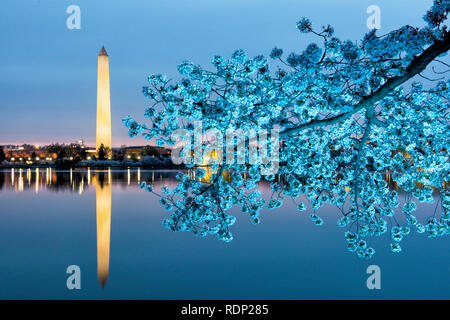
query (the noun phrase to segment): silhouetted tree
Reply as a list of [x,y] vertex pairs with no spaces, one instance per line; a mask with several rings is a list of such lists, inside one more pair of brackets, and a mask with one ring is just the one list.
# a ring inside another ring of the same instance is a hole
[[153,156],[158,157],[160,155],[158,151],[155,147],[148,145],[146,146],[145,146],[141,152],[141,155],[144,156]]
[[66,153],[66,157],[73,157],[75,161],[79,161],[84,158],[85,158],[86,152],[86,150],[79,145],[77,144],[71,144],[65,147]]
[[57,154],[57,158],[60,159],[64,158],[66,155],[66,147],[65,145],[57,144],[52,144],[47,147],[47,152],[49,153],[53,153]]
[[124,155],[125,153],[123,148],[118,149],[114,150],[112,152],[112,159],[115,160],[122,161],[124,159]]
[[2,146],[0,146],[0,162],[4,161],[6,158],[4,151]]
[[64,158],[66,155],[66,151],[63,149],[61,149],[57,154],[57,158],[60,159]]
[[105,160],[107,156],[107,150],[106,150],[107,148],[102,144],[101,144],[97,151],[97,158],[100,160]]

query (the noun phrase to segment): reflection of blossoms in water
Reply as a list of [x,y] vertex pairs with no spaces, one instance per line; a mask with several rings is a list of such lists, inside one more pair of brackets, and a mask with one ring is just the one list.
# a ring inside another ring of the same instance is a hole
[[[348,249],[361,257],[369,258],[376,252],[368,245],[368,238],[388,233],[391,239],[391,251],[401,252],[400,242],[413,231],[433,237],[448,235],[450,231],[450,206],[448,141],[449,137],[448,104],[450,89],[450,81],[444,79],[428,89],[416,81],[408,89],[399,86],[423,72],[433,60],[443,68],[449,65],[436,58],[450,50],[450,34],[443,25],[449,10],[449,1],[436,0],[424,19],[428,25],[422,28],[406,26],[382,36],[376,35],[376,29],[367,33],[360,44],[350,41],[342,41],[334,36],[330,25],[317,32],[308,19],[301,19],[297,27],[302,33],[314,33],[324,40],[324,45],[311,44],[301,53],[290,53],[284,61],[282,49],[275,48],[269,55],[281,64],[275,73],[271,73],[266,59],[262,55],[249,59],[242,50],[236,51],[229,60],[216,55],[213,60],[215,71],[208,71],[190,62],[183,63],[177,68],[185,78],[174,85],[160,75],[149,77],[150,87],[144,89],[144,93],[152,102],[151,110],[145,111],[153,126],[139,124],[130,117],[123,119],[132,137],[142,133],[146,139],[156,139],[158,143],[174,144],[171,134],[178,129],[194,131],[193,121],[202,121],[204,130],[217,129],[223,134],[230,128],[246,131],[252,128],[271,130],[278,127],[280,134],[280,167],[277,175],[260,175],[262,163],[251,165],[221,163],[206,180],[201,169],[196,169],[199,177],[183,174],[177,176],[177,187],[160,194],[162,205],[171,212],[170,218],[164,221],[164,226],[174,231],[191,231],[198,235],[214,234],[226,241],[233,239],[229,228],[236,219],[226,213],[235,205],[255,223],[259,223],[261,208],[278,209],[287,201],[293,201],[300,212],[309,209],[312,222],[319,226],[326,222],[320,216],[320,209],[326,204],[336,205],[342,215],[337,224],[346,230],[345,237]],[[435,209],[425,221],[420,221],[414,214],[418,202],[432,203],[434,189],[439,194]],[[270,183],[271,195],[267,200],[254,191],[265,180]],[[392,184],[404,192],[405,204],[400,208],[399,191],[391,189]],[[300,195],[308,200],[298,202]],[[228,147],[236,147],[234,140]],[[244,156],[249,164],[247,150]],[[245,137],[246,146],[251,140]]]

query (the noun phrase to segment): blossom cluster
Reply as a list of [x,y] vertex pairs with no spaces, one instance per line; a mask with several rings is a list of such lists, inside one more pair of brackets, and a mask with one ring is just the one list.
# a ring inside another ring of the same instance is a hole
[[[284,59],[282,49],[274,48],[270,55],[276,65],[276,71],[269,70],[272,64],[262,55],[251,58],[242,50],[235,51],[229,59],[219,56],[212,58],[213,72],[186,60],[177,67],[183,79],[175,83],[158,74],[148,77],[149,85],[142,89],[149,102],[145,113],[152,125],[140,124],[130,117],[123,118],[131,138],[141,134],[148,140],[154,139],[157,145],[175,146],[173,134],[178,128],[194,132],[193,121],[202,121],[204,131],[215,128],[224,134],[229,129],[263,129],[269,131],[276,128],[281,132],[304,126],[304,130],[284,136],[280,144],[280,167],[277,175],[260,175],[262,163],[250,164],[228,163],[211,167],[193,166],[194,176],[183,173],[177,174],[178,183],[175,188],[164,187],[160,193],[144,182],[141,187],[160,196],[160,203],[171,215],[162,225],[173,231],[190,231],[201,236],[216,234],[220,240],[229,241],[233,238],[230,228],[237,218],[227,213],[236,206],[256,224],[260,222],[262,209],[278,209],[289,199],[295,202],[299,211],[309,210],[312,223],[319,226],[327,222],[320,217],[320,208],[326,204],[335,205],[341,213],[338,225],[346,230],[345,235],[348,250],[363,258],[371,258],[376,251],[368,244],[368,237],[390,233],[392,252],[401,252],[400,242],[413,231],[433,237],[448,235],[450,231],[450,210],[449,116],[450,81],[444,78],[429,90],[416,80],[410,87],[397,87],[371,105],[340,121],[325,122],[353,111],[356,106],[393,79],[405,74],[414,59],[437,41],[442,41],[447,31],[443,25],[449,10],[449,0],[435,0],[433,6],[425,16],[428,26],[421,28],[405,26],[384,36],[377,36],[376,30],[370,31],[359,44],[334,38],[332,27],[328,26],[317,32],[306,17],[296,24],[300,32],[317,34],[323,41],[322,47],[313,42],[300,53],[291,53]],[[417,203],[433,203],[437,197],[435,212],[424,219],[415,216]],[[270,183],[271,197],[265,199],[258,188],[263,183]],[[252,137],[245,137],[244,142],[248,145]],[[399,197],[405,196],[403,207]],[[236,141],[230,147],[237,147]]]

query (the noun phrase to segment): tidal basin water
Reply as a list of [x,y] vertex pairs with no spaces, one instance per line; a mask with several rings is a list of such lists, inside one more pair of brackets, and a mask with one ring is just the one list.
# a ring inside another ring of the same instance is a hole
[[[289,200],[280,210],[263,210],[259,226],[251,224],[249,217],[233,208],[237,221],[231,229],[235,239],[229,243],[222,242],[214,236],[199,238],[188,232],[174,233],[162,227],[162,220],[170,215],[158,204],[157,197],[138,188],[139,181],[153,182],[157,188],[164,185],[175,186],[175,171],[153,171],[140,169],[118,170],[77,169],[61,171],[43,168],[29,170],[16,168],[0,171],[0,299],[348,299],[450,299],[450,242],[448,237],[432,238],[413,232],[401,243],[403,250],[398,255],[389,250],[389,234],[369,240],[377,252],[372,260],[364,260],[347,251],[343,230],[336,223],[341,213],[335,208],[327,205],[318,212],[325,222],[323,226],[314,226],[307,212],[299,213]],[[381,290],[368,290],[366,268],[373,263],[381,268]],[[81,270],[81,290],[67,290],[68,265],[78,265]],[[421,221],[433,213],[435,204],[419,204],[416,215]]]

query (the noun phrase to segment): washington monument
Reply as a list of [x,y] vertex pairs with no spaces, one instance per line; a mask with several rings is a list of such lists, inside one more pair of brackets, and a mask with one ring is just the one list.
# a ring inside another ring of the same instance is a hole
[[96,139],[96,148],[97,152],[101,144],[111,150],[112,145],[111,142],[111,122],[110,99],[109,65],[108,56],[104,47],[103,46],[98,56],[98,70],[97,93],[97,116]]

